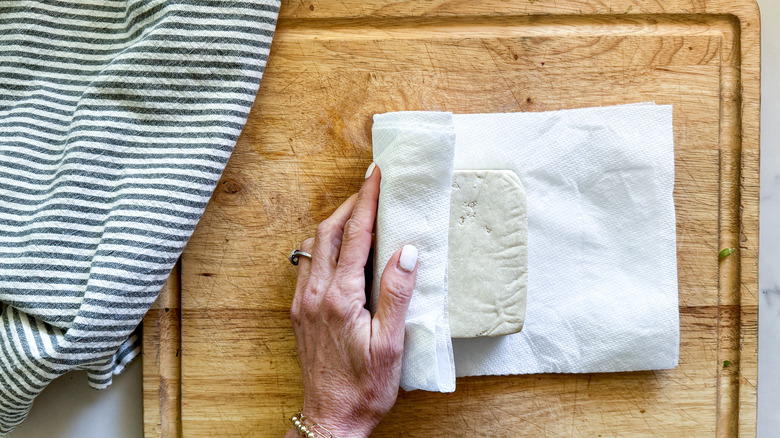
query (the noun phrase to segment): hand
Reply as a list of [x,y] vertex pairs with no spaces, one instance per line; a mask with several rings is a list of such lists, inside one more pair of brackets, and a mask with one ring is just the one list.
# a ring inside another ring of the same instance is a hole
[[[303,377],[304,393],[303,413],[341,438],[366,437],[395,403],[399,385],[404,342],[405,318],[416,279],[417,267],[417,249],[408,245],[396,252],[389,261],[381,277],[379,300],[374,318],[364,306],[366,302],[364,268],[368,259],[379,194],[380,170],[372,165],[360,192],[352,196],[318,227],[315,238],[304,241],[300,249],[311,254],[313,259],[300,258],[296,290],[292,305],[291,313]],[[298,436],[293,428],[287,436]]]

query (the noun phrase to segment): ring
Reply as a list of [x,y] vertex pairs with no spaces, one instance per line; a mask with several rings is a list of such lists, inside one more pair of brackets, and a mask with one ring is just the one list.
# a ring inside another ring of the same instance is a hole
[[306,252],[302,251],[298,249],[296,249],[292,251],[288,257],[290,261],[294,266],[298,266],[299,262],[299,257],[301,256],[308,257],[310,260],[312,257],[312,255]]

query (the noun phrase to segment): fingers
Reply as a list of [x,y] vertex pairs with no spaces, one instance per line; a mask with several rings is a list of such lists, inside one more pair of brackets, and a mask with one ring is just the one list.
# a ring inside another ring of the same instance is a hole
[[350,217],[352,210],[357,199],[357,195],[352,195],[334,211],[332,215],[318,226],[315,238],[309,238],[303,242],[300,249],[313,255],[310,261],[307,257],[299,257],[299,267],[296,286],[296,290],[291,308],[291,315],[294,326],[300,325],[304,315],[310,313],[318,307],[322,294],[331,283],[337,263],[338,252],[340,248],[344,222]]
[[372,244],[372,234],[376,214],[381,176],[381,171],[372,163],[367,173],[367,177],[360,191],[351,216],[344,226],[343,238],[338,263],[338,270],[337,275],[349,281],[359,278],[362,282],[364,270]]
[[[296,281],[296,287],[291,308],[291,317],[295,325],[300,324],[302,313],[302,305],[303,295],[305,292],[310,275],[311,267],[311,261],[308,257],[300,256],[299,259],[297,280]],[[311,254],[314,246],[314,238],[308,238],[300,246],[300,250]]]
[[[298,272],[297,277],[296,290],[307,283],[310,274],[312,261],[308,257],[300,256],[298,260]],[[314,246],[314,238],[308,238],[300,246],[299,250],[312,254]]]
[[312,252],[311,271],[310,278],[315,281],[314,287],[323,290],[329,286],[335,273],[339,258],[339,251],[342,245],[342,237],[345,225],[351,216],[358,198],[357,195],[353,195],[338,207],[330,217],[322,222],[317,228],[314,241],[314,247]]
[[[360,192],[352,196],[346,201],[327,219],[319,225],[314,240],[309,239],[303,244],[312,246],[311,250],[301,249],[312,254],[311,261],[300,260],[296,293],[293,303],[293,316],[321,306],[324,300],[329,302],[336,308],[361,308],[365,302],[365,278],[363,270],[366,264],[373,239],[372,233],[379,193],[380,172],[373,163],[366,174],[366,180]],[[340,276],[339,287],[330,288],[336,274]],[[334,290],[335,294],[325,294],[329,290]]]
[[380,330],[390,341],[398,346],[402,347],[404,334],[405,319],[416,280],[418,251],[414,246],[406,245],[391,257],[382,275],[380,282],[380,291],[375,318]]

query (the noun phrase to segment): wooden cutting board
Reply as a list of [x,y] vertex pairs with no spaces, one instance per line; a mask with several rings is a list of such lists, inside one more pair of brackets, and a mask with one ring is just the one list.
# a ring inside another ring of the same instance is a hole
[[[681,338],[680,365],[674,370],[602,374],[557,374],[458,378],[456,393],[405,392],[373,436],[754,436],[756,430],[760,56],[758,6],[751,0],[412,0],[286,0],[283,4],[270,59],[255,106],[221,181],[164,294],[145,320],[144,353],[145,437],[281,437],[288,426],[287,418],[302,405],[301,379],[289,314],[297,270],[285,258],[344,200],[359,188],[371,159],[371,118],[374,113],[403,110],[434,110],[460,113],[539,111],[653,101],[674,106],[678,256]],[[720,248],[737,248],[735,254],[719,260]]]

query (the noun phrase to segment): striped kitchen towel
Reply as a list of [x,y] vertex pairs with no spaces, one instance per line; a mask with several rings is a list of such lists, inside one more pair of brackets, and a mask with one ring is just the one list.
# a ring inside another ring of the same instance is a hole
[[279,9],[280,0],[1,0],[0,5],[0,301],[4,302],[0,323],[0,433],[8,433],[25,418],[35,398],[51,380],[73,369],[87,370],[91,387],[104,389],[129,360],[140,352],[135,329],[157,296],[201,216],[247,118],[266,63]]

